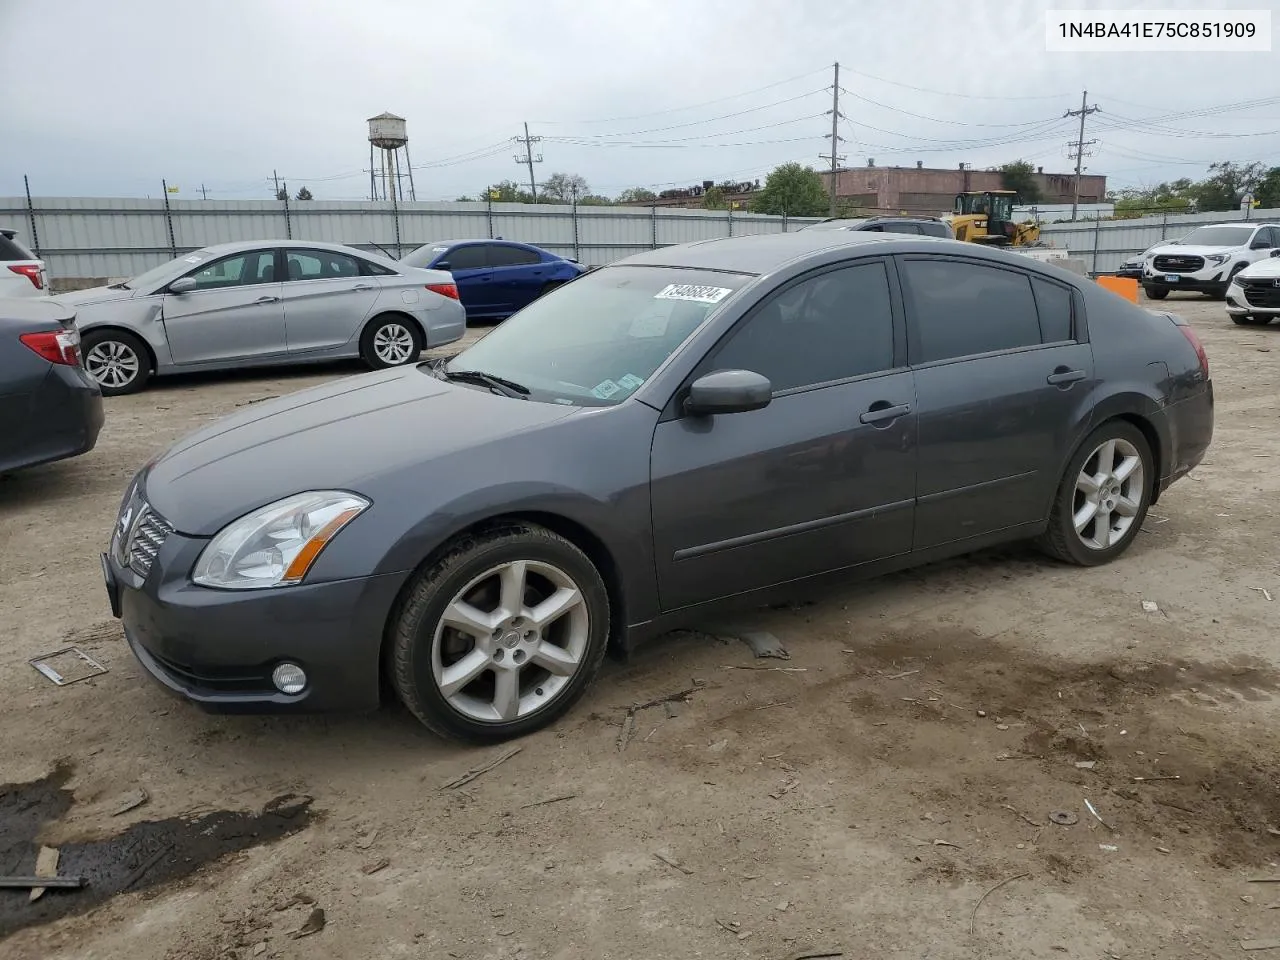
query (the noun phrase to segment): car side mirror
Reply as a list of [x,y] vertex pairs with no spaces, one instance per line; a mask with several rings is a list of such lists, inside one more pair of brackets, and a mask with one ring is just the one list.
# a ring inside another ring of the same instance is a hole
[[173,294],[181,295],[193,292],[197,287],[196,281],[193,277],[187,276],[178,279],[171,283],[166,291]]
[[436,263],[432,269],[447,271],[450,269],[450,265],[449,261],[445,260]]
[[744,370],[719,370],[704,375],[691,384],[688,395],[684,402],[684,413],[693,416],[709,416],[758,410],[768,405],[772,398],[772,386],[769,379],[755,372]]

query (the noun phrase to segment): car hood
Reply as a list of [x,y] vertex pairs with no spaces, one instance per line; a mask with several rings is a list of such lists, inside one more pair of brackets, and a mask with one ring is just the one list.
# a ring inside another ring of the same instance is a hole
[[469,448],[477,448],[574,415],[577,408],[510,398],[483,389],[439,380],[422,365],[345,378],[277,399],[267,399],[180,440],[145,468],[144,492],[152,507],[182,534],[210,537],[227,523],[252,509],[305,490],[343,489],[374,497],[379,476],[409,468],[423,470],[423,486],[430,484],[431,462]]
[[1246,278],[1280,278],[1280,257],[1269,257],[1253,264],[1242,271],[1237,275]]
[[1150,249],[1147,255],[1183,255],[1206,256],[1212,254],[1220,254],[1239,249],[1237,246],[1215,246],[1193,245],[1164,244]]
[[56,295],[54,299],[67,305],[76,306],[130,299],[134,296],[136,291],[129,289],[113,289],[107,286],[100,286]]

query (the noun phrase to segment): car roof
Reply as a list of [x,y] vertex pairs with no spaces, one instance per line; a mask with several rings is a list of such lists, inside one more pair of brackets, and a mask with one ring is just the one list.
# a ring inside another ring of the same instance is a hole
[[511,240],[502,238],[463,238],[432,241],[417,246],[452,246],[462,244],[490,243],[539,248],[534,244],[522,241]]
[[368,258],[371,253],[346,245],[328,242],[293,239],[263,239],[250,241],[238,241],[211,245],[199,249],[212,257],[259,249],[276,247],[305,248],[327,250],[335,252],[352,253]]
[[[646,265],[695,268],[752,274],[766,274],[794,261],[838,247],[867,247],[880,244],[883,253],[939,252],[939,243],[955,252],[995,259],[991,249],[976,244],[931,237],[842,230],[800,230],[795,232],[705,240],[643,252],[619,261],[615,265]],[[1035,263],[1028,258],[1018,257],[1019,261]]]

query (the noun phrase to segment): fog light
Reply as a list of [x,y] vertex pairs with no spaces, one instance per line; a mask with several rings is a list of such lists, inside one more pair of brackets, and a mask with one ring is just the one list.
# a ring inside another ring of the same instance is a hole
[[307,681],[306,674],[300,666],[290,663],[282,663],[273,670],[272,679],[274,684],[280,692],[289,695],[295,695],[300,693],[305,689]]

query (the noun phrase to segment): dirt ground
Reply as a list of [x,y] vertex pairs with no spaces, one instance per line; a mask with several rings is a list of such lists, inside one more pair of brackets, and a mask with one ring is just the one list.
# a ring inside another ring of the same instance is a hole
[[[1280,875],[1280,590],[1280,339],[1280,325],[1252,330],[1229,324],[1220,303],[1172,297],[1164,305],[1192,318],[1208,349],[1219,403],[1215,442],[1204,465],[1166,493],[1131,552],[1110,567],[1085,571],[1054,565],[1023,549],[981,554],[760,613],[754,626],[784,640],[791,660],[756,660],[744,643],[694,634],[673,636],[606,670],[584,702],[555,727],[519,742],[519,752],[457,789],[445,783],[513,748],[469,749],[436,741],[398,708],[363,717],[227,718],[208,716],[160,691],[131,659],[107,607],[97,561],[129,477],[151,453],[235,406],[355,372],[353,367],[179,380],[109,403],[107,425],[93,454],[0,481],[0,784],[0,821],[42,826],[39,841],[68,850],[128,848],[118,896],[53,891],[28,908],[25,893],[0,892],[0,956],[26,958],[499,958],[812,957],[1209,959],[1242,955],[1241,942],[1280,937],[1280,885],[1249,880]],[[56,688],[25,661],[74,642],[111,668],[104,677]],[[627,707],[688,690],[687,699],[638,710],[627,748],[618,746]],[[328,921],[320,932],[295,937],[318,907]],[[113,817],[141,787],[148,802]]]

